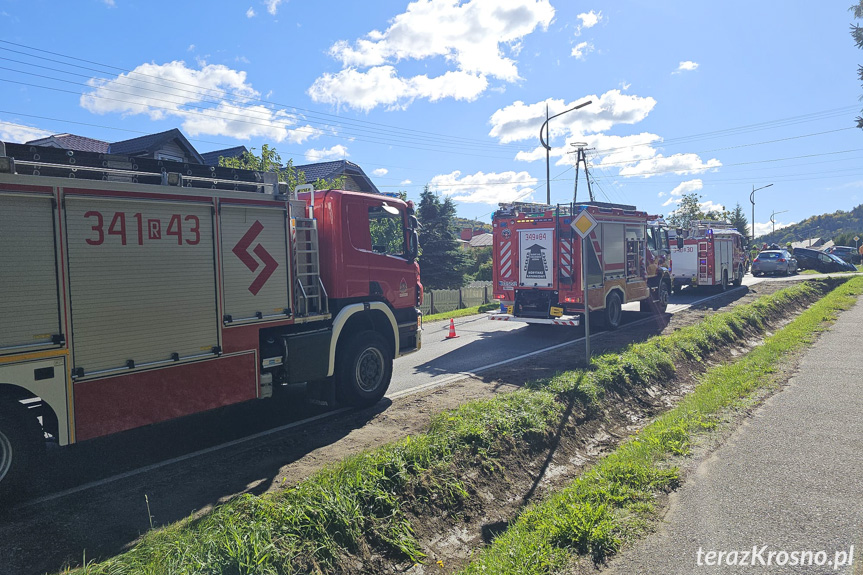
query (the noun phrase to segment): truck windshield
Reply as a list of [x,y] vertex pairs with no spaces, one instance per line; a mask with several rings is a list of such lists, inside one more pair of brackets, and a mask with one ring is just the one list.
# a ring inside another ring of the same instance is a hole
[[368,208],[370,234],[373,252],[401,256],[405,254],[405,238],[403,218],[401,212],[394,215],[389,213],[379,206],[372,206]]

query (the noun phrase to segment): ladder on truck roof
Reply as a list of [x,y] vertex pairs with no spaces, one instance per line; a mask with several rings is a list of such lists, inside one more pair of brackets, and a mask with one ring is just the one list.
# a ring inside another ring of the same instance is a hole
[[[318,315],[324,315],[328,313],[328,303],[327,294],[320,276],[320,259],[317,221],[313,211],[307,214],[304,201],[300,213],[293,217],[293,254],[297,311],[296,315],[303,317]],[[307,184],[296,188],[294,194],[308,190],[314,198],[314,187]]]

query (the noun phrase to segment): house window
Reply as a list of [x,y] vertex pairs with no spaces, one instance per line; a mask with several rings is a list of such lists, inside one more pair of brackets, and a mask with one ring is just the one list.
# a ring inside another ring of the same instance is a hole
[[155,159],[160,160],[165,160],[179,162],[184,162],[185,158],[170,154],[163,153],[158,151],[155,155]]

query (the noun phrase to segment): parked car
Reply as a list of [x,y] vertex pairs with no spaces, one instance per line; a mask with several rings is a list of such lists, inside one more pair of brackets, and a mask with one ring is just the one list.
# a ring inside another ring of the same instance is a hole
[[794,248],[794,255],[798,261],[798,265],[800,269],[812,269],[822,273],[827,273],[845,271],[856,271],[856,267],[834,255],[810,248]]
[[855,248],[847,246],[833,246],[825,250],[825,253],[832,254],[852,264],[860,263],[861,258],[859,253]]
[[791,275],[796,273],[798,264],[797,259],[786,250],[780,249],[778,250],[767,250],[760,252],[756,258],[752,262],[751,269],[754,276],[770,273],[775,274]]

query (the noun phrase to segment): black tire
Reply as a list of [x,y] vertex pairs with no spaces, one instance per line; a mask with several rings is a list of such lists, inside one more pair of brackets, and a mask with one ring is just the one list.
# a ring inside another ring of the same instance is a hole
[[28,477],[35,469],[45,450],[44,435],[37,419],[22,404],[15,400],[0,400],[0,504],[15,499],[20,493]]
[[743,277],[745,272],[742,266],[741,265],[738,269],[739,275],[734,279],[733,284],[736,288],[742,285]]
[[392,375],[393,359],[390,347],[382,335],[374,331],[365,331],[356,334],[339,346],[335,371],[337,390],[340,401],[352,406],[365,407],[373,405],[382,399],[388,388]]
[[727,291],[729,282],[728,281],[728,274],[727,270],[723,270],[722,275],[721,284],[719,285],[719,289],[722,293],[723,292]]
[[618,291],[613,291],[607,296],[606,305],[602,315],[602,322],[604,327],[610,330],[615,330],[621,325],[622,315],[622,301]]
[[640,301],[640,311],[658,314],[662,314],[666,311],[671,290],[668,284],[668,282],[662,281],[657,289],[655,293],[656,299],[653,299],[654,292],[652,293],[650,298]]

